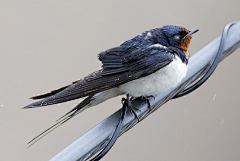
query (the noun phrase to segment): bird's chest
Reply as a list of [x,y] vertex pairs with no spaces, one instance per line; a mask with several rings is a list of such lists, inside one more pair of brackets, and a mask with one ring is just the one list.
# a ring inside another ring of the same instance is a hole
[[181,59],[177,56],[176,55],[174,59],[170,64],[154,73],[151,74],[145,77],[135,80],[132,81],[119,86],[119,90],[125,93],[128,93],[130,96],[137,97],[145,95],[146,96],[160,93],[161,92],[165,91],[177,85],[185,76],[187,72],[187,65],[183,63],[182,63]]

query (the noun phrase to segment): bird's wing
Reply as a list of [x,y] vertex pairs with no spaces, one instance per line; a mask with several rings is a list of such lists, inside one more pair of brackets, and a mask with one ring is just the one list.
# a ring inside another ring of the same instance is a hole
[[41,99],[54,95],[59,92],[65,89],[75,83],[79,81],[80,80],[73,82],[72,83],[72,84],[65,86],[55,90],[51,91],[48,93],[46,93],[44,94],[31,97],[30,99],[37,100],[37,99]]
[[99,59],[102,63],[102,69],[93,73],[88,76],[69,86],[66,86],[63,90],[59,92],[53,91],[52,95],[43,99],[39,101],[33,103],[23,108],[30,108],[44,106],[64,102],[91,95],[120,85],[128,82],[148,75],[162,68],[170,63],[173,59],[174,55],[172,50],[165,49],[161,48],[137,48],[129,50],[120,46],[106,51],[99,54]]

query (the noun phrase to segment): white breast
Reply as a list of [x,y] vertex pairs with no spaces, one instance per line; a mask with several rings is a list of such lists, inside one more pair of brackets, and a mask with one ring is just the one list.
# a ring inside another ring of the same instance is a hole
[[174,60],[170,64],[154,73],[142,78],[135,80],[132,81],[119,86],[119,90],[125,93],[127,93],[131,96],[136,97],[157,94],[161,92],[165,91],[175,86],[186,76],[187,70],[187,65],[183,63],[182,63],[181,59],[177,56],[175,56]]

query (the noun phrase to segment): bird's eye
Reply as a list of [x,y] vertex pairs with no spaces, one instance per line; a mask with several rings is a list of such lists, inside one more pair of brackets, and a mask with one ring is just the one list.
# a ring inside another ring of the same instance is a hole
[[180,39],[180,35],[176,35],[173,37],[175,40],[179,40]]

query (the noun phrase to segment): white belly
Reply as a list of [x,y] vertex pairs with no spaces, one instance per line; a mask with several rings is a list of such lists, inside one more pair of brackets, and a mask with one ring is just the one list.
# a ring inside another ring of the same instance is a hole
[[142,78],[123,84],[119,86],[119,90],[130,95],[134,97],[145,96],[156,94],[167,90],[175,86],[186,76],[187,70],[187,65],[183,63],[182,63],[181,59],[177,56],[175,56],[174,60],[170,64],[154,73]]

